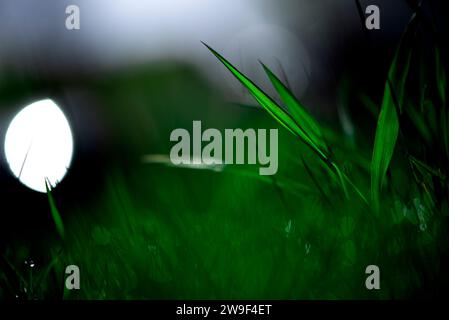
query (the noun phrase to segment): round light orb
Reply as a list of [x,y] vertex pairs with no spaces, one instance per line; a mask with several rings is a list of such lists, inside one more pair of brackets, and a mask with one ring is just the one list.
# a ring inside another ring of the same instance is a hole
[[49,99],[39,101],[35,102],[27,106],[18,113],[11,122],[6,133],[5,144],[5,153],[6,159],[12,172],[19,180],[23,184],[33,190],[46,193],[46,180],[50,188],[54,188],[65,176],[70,165],[73,153],[73,136],[67,119],[55,102]]

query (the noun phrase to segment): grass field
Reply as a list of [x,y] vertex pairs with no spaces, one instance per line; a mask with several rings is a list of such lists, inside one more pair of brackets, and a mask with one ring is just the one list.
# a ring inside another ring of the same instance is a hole
[[[348,122],[356,112],[362,114],[371,125],[367,126],[350,123],[355,130],[349,135],[340,122],[325,123],[317,119],[268,68],[262,65],[278,93],[278,97],[269,97],[229,61],[212,48],[208,48],[248,91],[261,108],[248,108],[223,102],[222,97],[188,68],[154,69],[96,78],[87,84],[107,108],[106,126],[114,128],[105,145],[107,162],[91,165],[101,167],[92,177],[81,173],[89,159],[76,163],[72,171],[79,170],[81,178],[70,177],[49,195],[51,206],[39,213],[46,222],[46,235],[31,232],[26,241],[13,238],[5,248],[0,266],[0,298],[43,299],[149,299],[164,298],[187,299],[394,299],[440,297],[448,288],[449,204],[449,113],[446,97],[447,92],[446,69],[436,30],[420,14],[418,8],[398,45],[385,81],[382,99],[346,88],[345,95],[355,97],[359,104],[345,106]],[[151,164],[141,161],[144,154],[168,154],[170,130],[180,127],[191,127],[191,120],[201,120],[210,128],[279,128],[279,173],[273,177],[259,176],[255,166],[227,166],[221,171],[178,168],[159,163]],[[82,290],[70,291],[64,289],[64,268],[71,264],[79,265]],[[365,267],[374,264],[381,269],[381,291],[365,289]],[[63,192],[64,185],[80,179],[86,185],[69,196]],[[423,48],[423,39],[434,34],[432,43]]]

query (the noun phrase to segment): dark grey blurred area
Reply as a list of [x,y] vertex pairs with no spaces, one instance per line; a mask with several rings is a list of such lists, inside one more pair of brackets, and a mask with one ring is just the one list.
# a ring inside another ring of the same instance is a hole
[[[269,92],[273,92],[257,61],[263,61],[285,80],[300,97],[327,98],[326,90],[338,82],[341,66],[345,64],[347,47],[357,50],[353,43],[364,37],[361,22],[354,0],[230,0],[226,1],[216,0],[112,0],[0,0],[0,73],[6,69],[10,72],[25,73],[43,73],[62,78],[80,74],[90,74],[112,69],[122,69],[130,66],[171,61],[189,64],[223,90],[229,98],[249,102],[238,85],[199,41],[205,41],[223,54]],[[373,39],[396,42],[410,16],[406,0],[376,1],[361,0],[362,7],[375,3],[381,7],[381,30],[374,32]],[[81,29],[70,31],[65,28],[66,15],[65,10],[68,5],[78,5],[81,12]]]

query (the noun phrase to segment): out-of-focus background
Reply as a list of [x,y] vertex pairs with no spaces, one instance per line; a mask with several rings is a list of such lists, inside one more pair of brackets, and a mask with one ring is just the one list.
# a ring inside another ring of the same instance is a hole
[[[361,54],[360,48],[364,34],[355,2],[351,0],[333,1],[286,0],[281,3],[270,0],[228,1],[184,1],[180,0],[164,1],[153,0],[81,1],[13,1],[3,0],[1,4],[0,53],[2,67],[19,72],[52,74],[61,78],[69,78],[75,75],[96,73],[145,64],[157,64],[165,61],[183,63],[191,66],[228,94],[239,95],[241,90],[229,76],[200,43],[204,41],[221,52],[269,91],[268,81],[258,65],[258,58],[268,65],[275,71],[288,71],[288,80],[295,92],[301,96],[308,94],[314,97],[327,95],[326,89],[335,85],[341,75],[341,66]],[[410,11],[406,1],[387,1],[362,2],[363,5],[378,4],[382,13],[382,29],[372,34],[375,39],[383,39],[378,45],[387,47],[398,39],[410,16]],[[65,8],[72,4],[78,5],[81,11],[81,29],[74,32],[65,29]],[[375,62],[372,55],[360,60],[359,65],[367,68]]]

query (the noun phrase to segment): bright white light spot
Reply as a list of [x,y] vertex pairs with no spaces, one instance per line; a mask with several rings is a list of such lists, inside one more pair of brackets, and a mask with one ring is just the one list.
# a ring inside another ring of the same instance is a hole
[[65,116],[59,107],[51,99],[45,99],[31,104],[20,111],[13,119],[7,131],[5,141],[5,152],[6,158],[11,170],[21,183],[34,190],[40,192],[46,192],[45,182],[47,178],[52,188],[55,187],[64,177],[70,165],[73,152],[73,142],[72,133],[68,122]]

